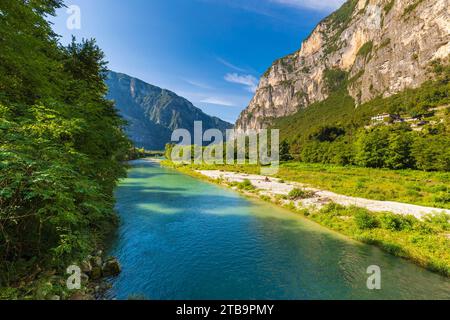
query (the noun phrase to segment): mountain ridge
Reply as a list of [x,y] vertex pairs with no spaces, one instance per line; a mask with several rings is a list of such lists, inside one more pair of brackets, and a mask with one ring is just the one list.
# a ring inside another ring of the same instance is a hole
[[193,133],[194,125],[194,121],[202,121],[204,130],[215,128],[223,132],[233,125],[216,117],[207,115],[200,109],[196,107],[188,100],[178,95],[172,91],[149,84],[144,81],[126,74],[112,71],[108,71],[106,82],[108,89],[107,98],[114,101],[120,114],[128,123],[126,131],[130,138],[137,147],[142,147],[151,150],[160,150],[164,149],[166,143],[170,142],[173,130],[181,128],[186,129]]

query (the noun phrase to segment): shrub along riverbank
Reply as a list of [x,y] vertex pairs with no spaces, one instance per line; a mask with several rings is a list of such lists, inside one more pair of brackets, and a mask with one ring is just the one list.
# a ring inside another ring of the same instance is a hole
[[[439,214],[420,220],[412,216],[402,216],[389,213],[374,213],[358,207],[345,207],[331,203],[319,209],[305,208],[298,207],[293,201],[292,197],[308,196],[306,191],[296,190],[285,197],[277,196],[269,196],[265,193],[261,193],[249,180],[239,183],[210,179],[200,174],[195,170],[219,170],[259,174],[259,168],[255,166],[224,166],[176,165],[170,161],[163,161],[162,165],[174,168],[182,172],[201,179],[231,187],[245,195],[258,198],[284,207],[333,230],[359,241],[377,246],[395,256],[408,259],[421,266],[445,276],[450,277],[450,225],[450,216],[443,214]],[[277,176],[286,178],[293,176],[284,174],[280,172]],[[299,175],[296,181],[302,180]],[[379,173],[386,174],[383,169]],[[395,176],[391,177],[395,181]]]

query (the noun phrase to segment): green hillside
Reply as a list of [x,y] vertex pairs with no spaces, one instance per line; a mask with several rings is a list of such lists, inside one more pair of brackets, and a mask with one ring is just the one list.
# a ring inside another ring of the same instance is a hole
[[[449,155],[443,154],[426,154],[428,148],[422,149],[422,145],[439,145],[439,150],[450,150],[449,127],[449,114],[448,109],[437,112],[433,108],[450,104],[449,88],[450,67],[438,61],[429,68],[434,75],[433,79],[424,83],[421,87],[414,89],[409,89],[387,98],[380,97],[356,107],[354,99],[349,96],[347,89],[356,79],[349,79],[345,72],[338,70],[328,70],[325,75],[326,82],[331,93],[326,100],[315,103],[291,116],[271,120],[272,128],[280,129],[281,139],[289,144],[289,152],[295,159],[310,162],[344,164],[357,164],[370,167],[409,168],[415,168],[427,170],[449,170]],[[420,130],[412,130],[410,125],[406,123],[388,123],[367,128],[371,123],[371,117],[384,113],[387,113],[405,118],[416,117],[426,122]],[[405,156],[411,158],[401,162],[390,159],[399,155],[382,154],[383,148],[390,149],[389,145],[383,146],[383,141],[395,140],[395,136],[399,139],[405,139],[410,141],[406,144],[408,149],[398,151],[409,153]],[[376,163],[360,160],[368,155],[362,154],[365,149],[369,153],[374,152],[381,153],[382,160]],[[367,150],[367,145],[372,137],[380,142]],[[431,164],[436,161],[442,163],[438,166]]]

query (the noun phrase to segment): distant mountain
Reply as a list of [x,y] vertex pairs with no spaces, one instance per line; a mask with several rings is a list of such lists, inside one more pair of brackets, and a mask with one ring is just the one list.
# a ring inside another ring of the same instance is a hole
[[193,135],[194,121],[202,121],[204,130],[215,128],[223,132],[227,129],[233,127],[232,124],[226,122],[216,117],[209,116],[196,107],[189,101],[168,90],[151,85],[140,80],[121,73],[110,71],[107,77],[106,83],[109,89],[107,97],[109,99],[115,101],[116,107],[123,118],[128,121],[127,133],[137,147],[143,147],[149,150],[160,150],[164,149],[166,143],[170,142],[173,130],[180,128],[188,129]]

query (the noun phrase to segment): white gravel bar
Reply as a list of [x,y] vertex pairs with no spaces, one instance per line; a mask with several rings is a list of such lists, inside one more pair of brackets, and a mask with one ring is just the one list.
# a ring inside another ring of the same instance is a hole
[[314,207],[319,208],[327,203],[333,202],[345,206],[355,206],[365,208],[371,211],[378,212],[389,212],[402,215],[412,215],[420,219],[425,215],[438,213],[442,212],[450,214],[450,210],[430,207],[421,206],[391,201],[387,201],[373,200],[362,198],[341,195],[328,191],[311,188],[296,182],[280,182],[280,179],[258,175],[229,172],[214,170],[200,170],[196,172],[214,180],[221,179],[230,182],[241,182],[247,179],[263,194],[270,196],[283,195],[287,195],[293,188],[300,188],[314,192],[314,197],[307,199],[299,200],[296,204],[305,207]]

